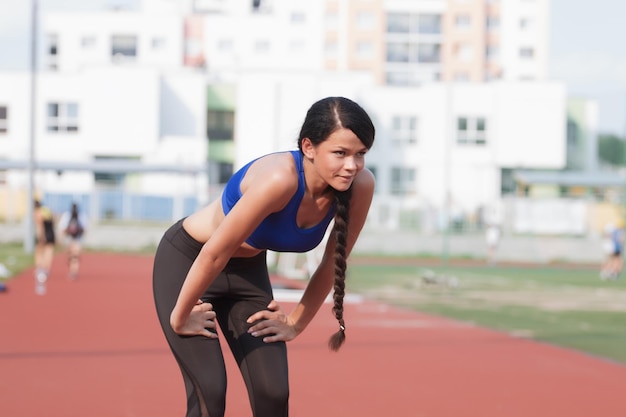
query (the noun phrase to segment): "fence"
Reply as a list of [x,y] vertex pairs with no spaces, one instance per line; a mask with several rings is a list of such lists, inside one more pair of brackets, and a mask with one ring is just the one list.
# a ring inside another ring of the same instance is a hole
[[[106,188],[101,187],[90,193],[57,193],[45,192],[40,197],[45,204],[57,215],[67,211],[75,201],[93,223],[110,220],[129,222],[166,222],[180,218],[193,212],[199,207],[199,198],[195,196],[160,196],[129,192],[122,189]],[[3,189],[0,193],[0,219],[10,222],[21,221],[26,213],[26,192]]]
[[575,236],[580,237],[601,235],[606,223],[614,223],[626,216],[625,206],[618,201],[606,201],[592,197],[578,197],[544,198],[507,195],[495,204],[469,211],[464,211],[454,207],[448,209],[418,201],[406,202],[390,201],[386,199],[374,199],[368,220],[368,227],[378,230],[399,230],[430,234],[442,233],[463,234],[482,233],[488,224],[495,223],[501,228],[502,232],[511,235],[548,236]]

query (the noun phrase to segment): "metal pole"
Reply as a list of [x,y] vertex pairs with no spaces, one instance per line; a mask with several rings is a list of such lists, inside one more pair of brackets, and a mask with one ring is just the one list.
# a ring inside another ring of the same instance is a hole
[[34,209],[33,204],[35,196],[34,187],[35,163],[35,130],[36,108],[36,84],[37,62],[37,30],[38,4],[37,0],[32,0],[31,31],[31,60],[30,64],[31,88],[30,115],[30,137],[28,167],[28,194],[26,205],[27,209],[26,222],[26,228],[24,240],[24,250],[28,253],[33,253],[34,249]]
[[442,239],[442,244],[441,261],[444,266],[448,265],[450,250],[450,240],[451,194],[451,161],[453,126],[454,120],[452,116],[452,107],[453,87],[450,81],[445,82],[445,113],[444,122],[445,124],[443,169],[444,179],[443,183],[444,195],[444,227]]

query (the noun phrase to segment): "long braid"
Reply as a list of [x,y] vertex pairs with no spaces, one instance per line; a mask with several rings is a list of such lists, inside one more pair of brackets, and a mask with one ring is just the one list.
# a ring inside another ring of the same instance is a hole
[[347,241],[351,188],[343,192],[335,192],[335,196],[336,212],[334,224],[334,234],[336,243],[334,259],[335,264],[334,269],[335,274],[334,281],[334,292],[333,297],[334,303],[332,311],[339,323],[339,330],[331,336],[328,343],[331,350],[336,351],[341,347],[345,340],[345,323],[343,317],[343,304],[345,293],[345,285],[347,262],[346,257]]
[[[369,115],[359,104],[345,97],[326,97],[314,103],[308,110],[299,134],[298,143],[299,151],[303,151],[302,143],[307,138],[315,148],[329,138],[332,133],[340,129],[347,129],[353,132],[367,149],[370,149],[374,142],[375,128]],[[335,191],[335,213],[333,233],[335,240],[334,269],[334,276],[333,312],[339,323],[339,331],[332,335],[328,343],[331,350],[336,351],[341,347],[345,340],[345,325],[343,317],[343,304],[345,293],[345,286],[347,259],[348,226],[350,201],[352,191],[349,189],[345,191]]]

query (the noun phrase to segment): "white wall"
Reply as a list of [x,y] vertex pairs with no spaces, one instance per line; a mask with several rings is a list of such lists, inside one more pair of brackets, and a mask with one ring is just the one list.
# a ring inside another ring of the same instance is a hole
[[[540,81],[547,79],[548,73],[549,17],[549,0],[530,1],[508,0],[500,0],[501,6],[500,34],[501,38],[501,44],[500,55],[504,71],[503,76],[505,80],[514,81],[524,77]],[[519,51],[521,47],[533,47],[535,56],[531,59],[520,58]],[[522,18],[530,20],[532,26],[527,30],[522,30],[519,23]]]

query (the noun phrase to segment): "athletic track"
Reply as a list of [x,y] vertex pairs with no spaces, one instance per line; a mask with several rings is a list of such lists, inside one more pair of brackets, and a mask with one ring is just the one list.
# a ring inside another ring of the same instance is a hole
[[[440,318],[394,308],[369,301],[347,303],[346,307],[347,341],[339,353],[330,352],[326,346],[327,338],[337,327],[327,303],[305,333],[289,344],[291,391],[291,417],[360,417],[383,416],[430,417],[626,417],[626,366],[573,351],[530,341]],[[82,274],[76,282],[66,279],[65,257],[57,255],[46,296],[35,296],[31,269],[8,283],[9,291],[0,295],[0,417],[172,417],[184,415],[184,394],[181,377],[158,326],[151,298],[151,258],[147,256],[87,253],[83,255]],[[251,417],[242,381],[228,353],[229,391],[227,401],[227,417]],[[281,301],[282,306],[289,311],[290,301]],[[284,300],[285,292],[281,290],[276,295]]]

